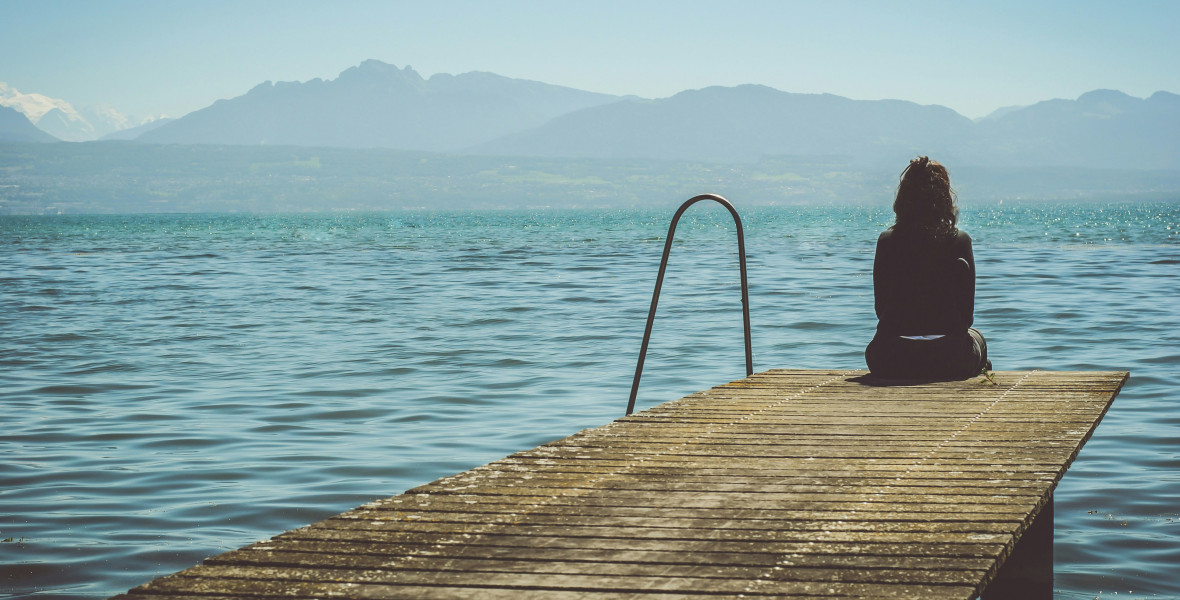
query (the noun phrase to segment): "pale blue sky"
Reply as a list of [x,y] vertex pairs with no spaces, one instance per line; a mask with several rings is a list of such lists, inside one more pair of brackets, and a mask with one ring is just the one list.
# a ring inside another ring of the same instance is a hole
[[1092,89],[1112,88],[1143,98],[1158,90],[1180,92],[1180,1],[864,1],[741,1],[710,2],[622,0],[341,2],[181,0],[0,0],[0,80],[26,93],[37,92],[82,106],[105,103],[134,116],[164,113],[175,117],[242,93],[261,82],[336,78],[339,72],[371,57],[428,75],[479,70],[595,91],[655,98],[706,86],[757,83],[792,92],[826,92],[857,99],[895,98],[948,106],[973,119],[1003,106],[1074,97]]

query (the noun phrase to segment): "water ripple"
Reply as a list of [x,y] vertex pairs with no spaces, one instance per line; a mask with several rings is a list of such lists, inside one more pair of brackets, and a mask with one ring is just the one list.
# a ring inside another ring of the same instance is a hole
[[[616,418],[625,406],[669,215],[661,211],[525,211],[378,215],[198,215],[34,218],[0,217],[0,382],[5,410],[0,447],[0,540],[0,580],[11,597],[101,598],[224,551]],[[1060,597],[1091,598],[1118,590],[1180,598],[1174,571],[1180,560],[1180,447],[1180,319],[1177,239],[1157,225],[1180,222],[1177,206],[1129,205],[964,208],[962,225],[974,235],[980,274],[976,316],[998,369],[1130,369],[1133,378],[1057,490],[1056,581]],[[890,215],[885,208],[742,209],[746,227],[755,367],[860,368],[874,325],[871,270],[873,242]],[[641,408],[743,376],[744,358],[733,234],[725,211],[693,210],[679,226],[638,400]]]

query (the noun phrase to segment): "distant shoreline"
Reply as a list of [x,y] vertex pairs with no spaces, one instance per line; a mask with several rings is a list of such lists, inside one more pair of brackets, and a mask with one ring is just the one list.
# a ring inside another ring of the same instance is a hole
[[[155,145],[118,142],[58,144],[12,143],[0,145],[0,214],[102,214],[369,211],[422,209],[617,208],[668,206],[702,192],[719,193],[744,206],[879,205],[890,202],[899,169],[894,165],[867,164],[840,157],[774,157],[752,162],[712,162],[639,159],[579,159],[469,156],[393,150],[257,146]],[[1180,202],[1180,170],[1137,170],[1042,166],[1015,167],[958,165],[947,159],[954,185],[965,203],[1030,202]]]

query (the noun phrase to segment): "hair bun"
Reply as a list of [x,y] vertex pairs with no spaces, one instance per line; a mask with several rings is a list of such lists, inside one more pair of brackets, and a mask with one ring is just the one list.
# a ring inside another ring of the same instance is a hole
[[922,169],[926,169],[930,161],[929,156],[921,156],[921,157],[914,159],[910,161],[910,166]]

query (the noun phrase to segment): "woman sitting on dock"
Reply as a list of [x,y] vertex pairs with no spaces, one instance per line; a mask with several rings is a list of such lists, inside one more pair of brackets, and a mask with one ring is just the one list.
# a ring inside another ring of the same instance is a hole
[[984,336],[972,327],[975,289],[975,266],[970,235],[956,227],[958,211],[946,168],[924,156],[911,161],[902,174],[893,208],[897,222],[879,236],[874,263],[875,310],[879,321],[876,334],[866,350],[866,362],[873,375],[886,378],[959,379],[971,377],[990,367]]

